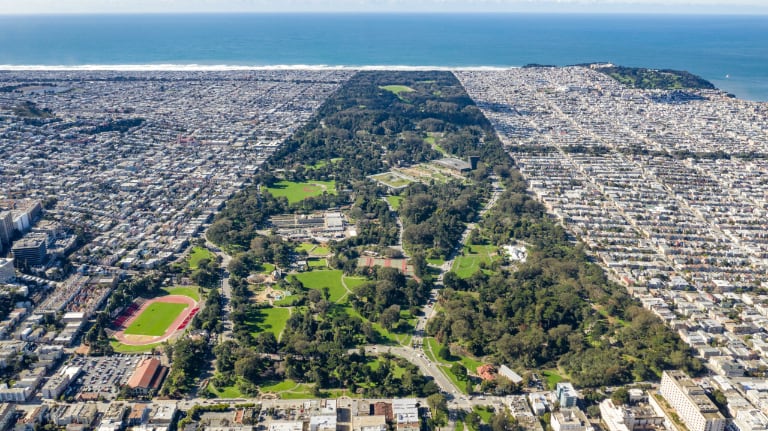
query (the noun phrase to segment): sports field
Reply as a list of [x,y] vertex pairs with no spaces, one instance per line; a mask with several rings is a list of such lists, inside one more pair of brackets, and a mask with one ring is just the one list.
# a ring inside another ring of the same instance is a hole
[[286,197],[289,203],[294,203],[299,202],[309,197],[319,196],[324,192],[331,194],[336,194],[335,185],[335,181],[313,181],[303,182],[281,181],[266,189],[275,197]]
[[147,307],[125,330],[125,334],[132,335],[140,335],[159,336],[165,334],[168,328],[179,316],[188,305],[186,304],[162,302],[154,302]]

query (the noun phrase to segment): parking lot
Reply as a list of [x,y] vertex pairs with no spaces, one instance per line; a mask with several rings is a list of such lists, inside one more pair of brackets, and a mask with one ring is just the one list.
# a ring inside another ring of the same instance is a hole
[[117,354],[105,357],[74,357],[71,364],[82,368],[83,373],[74,386],[69,389],[67,393],[76,394],[77,398],[86,399],[102,397],[109,400],[115,399],[122,385],[126,384],[142,356]]

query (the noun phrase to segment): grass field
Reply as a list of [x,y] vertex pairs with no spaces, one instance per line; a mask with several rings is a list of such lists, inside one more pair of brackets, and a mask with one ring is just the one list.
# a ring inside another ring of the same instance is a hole
[[483,365],[483,362],[477,360],[466,356],[453,357],[456,359],[451,361],[442,359],[438,356],[438,352],[441,346],[434,337],[429,337],[424,339],[425,343],[425,351],[432,361],[441,365],[441,368],[448,378],[463,392],[465,391],[465,383],[461,381],[451,372],[450,368],[453,364],[460,363],[467,369],[469,373],[474,374],[479,366]]
[[278,197],[282,196],[287,198],[289,203],[294,203],[299,202],[309,197],[319,196],[324,192],[331,194],[336,194],[335,185],[335,181],[314,181],[302,182],[280,181],[267,189],[273,196]]
[[277,393],[281,399],[304,399],[315,398],[312,393],[312,385],[308,384],[295,382],[294,380],[286,379],[275,383],[271,385],[264,385],[260,386],[261,392]]
[[308,255],[313,256],[326,256],[330,254],[330,248],[318,245],[311,243],[305,242],[297,246],[295,250],[298,252],[305,251]]
[[115,341],[109,342],[116,353],[143,353],[150,352],[154,348],[159,346],[163,343],[158,343],[143,345],[133,346],[135,345],[128,345]]
[[348,293],[342,284],[342,270],[315,270],[294,275],[306,288],[319,290],[322,291],[324,287],[328,287],[330,295],[329,301],[336,302]]
[[200,301],[200,297],[199,292],[197,287],[186,287],[179,286],[166,288],[163,290],[170,295],[177,295],[186,296],[193,299],[198,302]]
[[402,99],[402,93],[414,92],[415,90],[409,86],[403,85],[389,85],[385,86],[380,86],[381,89],[391,92],[397,96],[398,98]]
[[159,336],[164,334],[168,328],[187,306],[186,304],[155,302],[142,312],[134,322],[129,327],[124,330],[125,334],[140,335]]
[[491,407],[485,406],[474,406],[473,411],[479,415],[481,419],[484,423],[489,424],[494,412]]
[[294,249],[298,252],[305,251],[308,253],[317,245],[311,243],[305,242],[304,242],[300,244]]
[[557,383],[563,380],[563,377],[555,370],[544,370],[541,374],[546,380],[548,388],[553,389],[556,387]]
[[325,258],[311,258],[307,260],[307,263],[310,268],[317,269],[327,268],[327,263]]
[[444,264],[446,262],[442,259],[437,258],[435,259],[427,259],[427,262],[432,265],[440,266]]
[[472,245],[464,247],[464,255],[457,257],[451,270],[462,278],[468,278],[480,269],[480,263],[490,264],[494,258],[496,258],[497,247],[488,245]]
[[350,290],[351,290],[358,286],[363,284],[368,281],[365,277],[361,277],[343,276],[344,283],[345,283]]
[[257,310],[263,315],[263,319],[258,322],[249,322],[251,329],[253,329],[254,333],[265,332],[272,332],[278,340],[286,325],[287,321],[290,316],[290,310],[286,308],[273,307],[271,308],[264,308]]
[[311,251],[310,255],[311,254],[319,256],[326,256],[330,254],[331,252],[329,248],[321,246],[317,246]]
[[403,197],[399,196],[387,196],[386,199],[389,204],[393,210],[397,211],[398,210],[400,206],[403,199]]
[[218,388],[211,383],[209,383],[207,389],[218,398],[230,399],[235,398],[241,398],[245,396],[237,389],[237,384],[230,386],[222,388]]
[[215,256],[212,252],[205,248],[197,246],[193,248],[188,260],[189,268],[193,270],[198,268],[198,263],[203,259],[215,260]]

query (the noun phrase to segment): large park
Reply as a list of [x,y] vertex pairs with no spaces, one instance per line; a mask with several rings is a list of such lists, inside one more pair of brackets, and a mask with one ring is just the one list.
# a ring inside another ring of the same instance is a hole
[[[126,313],[125,319],[111,323],[111,347],[121,352],[165,347],[174,365],[163,392],[176,397],[195,389],[212,397],[231,398],[258,396],[267,398],[428,396],[439,392],[511,394],[538,378],[550,386],[565,378],[580,386],[598,387],[651,378],[667,367],[697,368],[683,344],[657,319],[634,303],[623,288],[608,280],[601,269],[527,191],[527,186],[488,122],[452,74],[439,72],[361,72],[351,79],[320,108],[316,117],[293,134],[238,194],[230,198],[188,256],[159,275],[125,284],[109,310]],[[514,382],[491,371],[504,365],[517,372],[526,383]],[[223,298],[219,254],[228,258],[227,298]],[[421,357],[435,368],[426,375],[414,358]],[[101,333],[92,333],[93,344],[103,346]],[[194,334],[210,334],[217,344]],[[228,301],[229,313],[220,308]]]

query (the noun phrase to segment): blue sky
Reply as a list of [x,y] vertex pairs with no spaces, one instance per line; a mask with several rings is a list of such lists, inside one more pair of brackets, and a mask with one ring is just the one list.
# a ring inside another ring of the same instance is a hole
[[768,13],[768,0],[477,0],[248,0],[0,0],[0,14],[75,13],[143,13],[216,12],[629,12],[652,13],[684,13],[743,14]]

